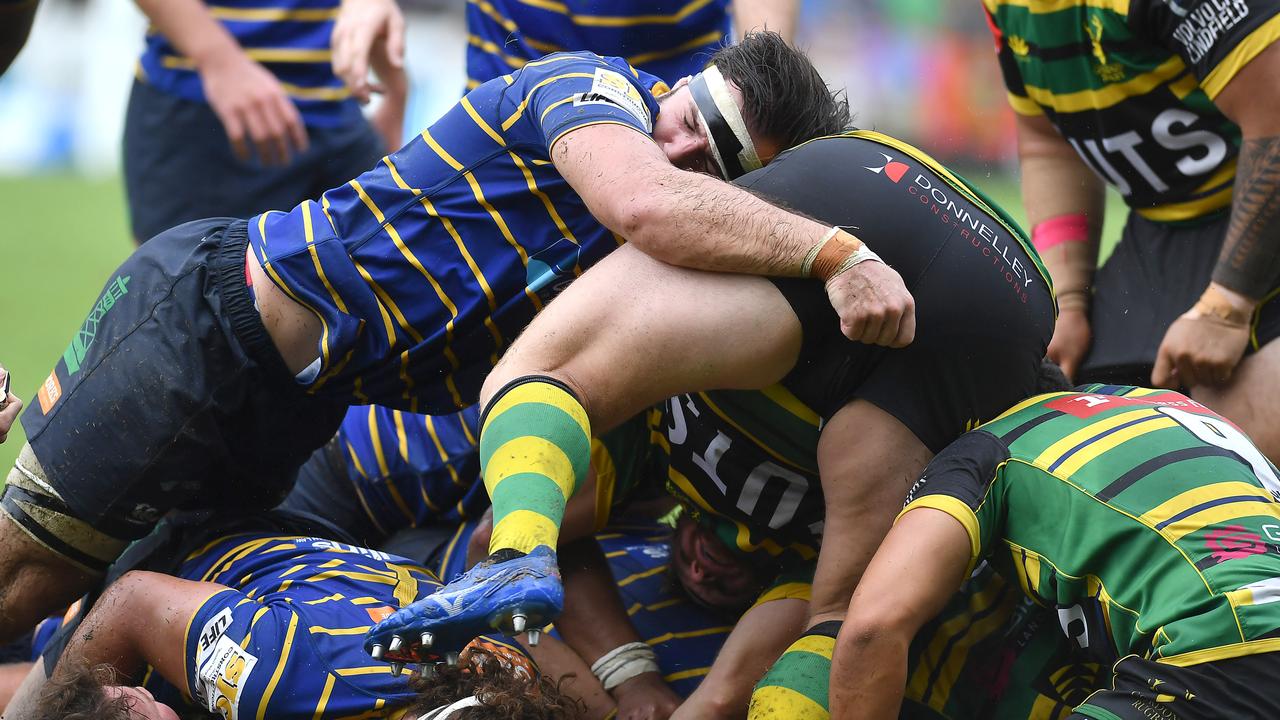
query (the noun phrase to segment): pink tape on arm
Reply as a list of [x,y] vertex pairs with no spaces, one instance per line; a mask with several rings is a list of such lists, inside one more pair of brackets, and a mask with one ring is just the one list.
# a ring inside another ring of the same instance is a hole
[[1086,242],[1089,238],[1088,219],[1085,213],[1058,216],[1044,221],[1033,227],[1031,234],[1032,244],[1039,252],[1043,252],[1062,243],[1073,242]]

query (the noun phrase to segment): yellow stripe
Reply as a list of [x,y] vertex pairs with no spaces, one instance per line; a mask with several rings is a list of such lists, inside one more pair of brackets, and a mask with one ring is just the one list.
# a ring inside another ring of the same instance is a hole
[[422,131],[421,136],[431,149],[452,168],[455,170],[462,170],[464,166],[460,163],[450,154],[441,147],[430,133],[429,129]]
[[646,24],[678,24],[710,3],[712,0],[694,0],[675,13],[628,16],[605,16],[578,14],[572,13],[565,4],[554,0],[517,0],[522,4],[567,15],[573,24],[590,27],[627,27]]
[[1036,116],[1043,115],[1043,109],[1034,101],[1027,97],[1016,95],[1008,91],[1006,95],[1010,106],[1017,114],[1025,116]]
[[[310,207],[312,201],[307,200],[302,203],[302,210],[305,240],[315,270],[335,304],[341,312],[348,313],[347,308],[343,300],[329,281],[318,256],[318,252],[314,245],[315,240]],[[322,339],[323,345],[327,343]]]
[[971,562],[976,562],[980,555],[981,543],[980,525],[975,514],[969,506],[959,499],[946,495],[934,494],[918,498],[905,507],[898,516],[895,523],[907,513],[917,508],[931,508],[945,513],[951,516],[961,523],[969,536],[971,553],[970,554]]
[[1198,78],[1192,73],[1188,72],[1176,80],[1169,84],[1169,89],[1177,99],[1182,100],[1200,87]]
[[319,626],[310,626],[308,631],[312,634],[321,634],[333,636],[345,636],[366,634],[373,626],[367,625],[366,626],[349,628],[327,628]]
[[1255,309],[1251,323],[1250,334],[1250,342],[1253,349],[1258,350],[1261,346],[1257,334],[1260,317],[1264,307],[1271,301],[1280,296],[1280,287],[1264,296]]
[[753,604],[752,608],[774,601],[790,599],[809,601],[811,598],[812,584],[803,582],[792,582],[778,585],[768,589],[765,593],[761,594]]
[[288,95],[296,99],[308,100],[331,101],[345,100],[350,97],[350,91],[346,86],[336,87],[304,87],[293,84],[281,82],[280,85]]
[[273,22],[285,21],[308,22],[323,22],[336,19],[339,13],[339,8],[308,9],[299,9],[268,7],[253,8],[209,6],[208,10],[211,16],[220,20]]
[[538,382],[525,382],[507,392],[488,410],[485,427],[492,423],[494,419],[518,404],[537,403],[552,405],[567,413],[578,426],[584,436],[590,438],[589,422],[584,408],[577,401],[565,402],[567,395],[559,386]]
[[823,635],[805,635],[788,647],[785,653],[798,652],[809,652],[830,660],[834,653],[836,639]]
[[745,429],[712,401],[708,394],[700,391],[697,395],[711,408],[713,412],[747,438],[754,444],[778,461],[803,472],[814,473],[816,468],[803,466],[774,450],[766,443]]
[[210,568],[201,579],[202,582],[209,582],[215,576],[228,569],[223,565],[233,563],[253,551],[272,541],[270,538],[251,540],[239,545],[226,552],[210,566]]
[[315,712],[313,715],[313,720],[320,720],[323,716],[332,692],[335,682],[336,676],[330,673],[326,673],[326,682],[320,698],[317,704]]
[[667,571],[670,565],[663,564],[641,572],[632,574],[618,581],[617,584],[618,588],[624,587],[636,581],[657,575]]
[[1090,7],[1108,10],[1127,16],[1131,0],[985,0],[988,8],[993,10],[999,6],[1011,6],[1025,8],[1033,14],[1046,14],[1072,8],[1085,7]]
[[1087,446],[1070,457],[1055,469],[1055,473],[1066,476],[1072,475],[1086,464],[1124,443],[1152,432],[1177,426],[1177,422],[1170,418],[1164,418],[1138,424],[1132,427],[1113,433],[1102,439]]
[[547,115],[555,109],[563,105],[573,102],[576,99],[573,97],[569,97],[555,102],[548,106],[539,117],[539,122],[544,123]]
[[1071,113],[1092,110],[1102,110],[1116,105],[1130,98],[1147,94],[1157,87],[1182,73],[1187,68],[1179,56],[1174,56],[1153,70],[1120,83],[1109,84],[1101,88],[1082,90],[1058,95],[1048,89],[1027,85],[1023,86],[1027,95],[1040,105],[1051,108],[1060,113]]
[[1082,443],[1126,423],[1146,417],[1156,417],[1161,414],[1153,408],[1142,408],[1134,410],[1126,411],[1092,423],[1063,437],[1049,446],[1033,461],[1033,465],[1043,469],[1047,468],[1073,448]]
[[379,427],[377,421],[376,406],[369,406],[367,423],[380,474],[380,479],[390,494],[394,503],[408,521],[412,523],[415,517],[393,482],[390,482],[390,471],[382,445]]
[[[294,63],[311,64],[332,62],[332,50],[326,50],[290,48],[248,48],[243,51],[250,59],[262,63]],[[161,64],[164,68],[195,71],[197,65],[193,59],[182,55],[162,55]],[[322,88],[301,88],[297,86],[291,86],[307,92],[315,92]],[[342,90],[339,88],[324,88],[324,90]]]
[[709,512],[713,512],[707,502],[688,479],[673,466],[669,465],[668,470],[668,477],[679,490],[684,495],[692,502],[699,507]]
[[375,674],[391,674],[391,669],[389,664],[381,664],[376,666],[337,669],[336,674],[343,677],[361,676]]
[[[448,471],[451,478],[451,482],[456,485],[463,484],[458,476],[453,464],[449,462],[449,456],[442,443],[435,427],[435,420],[433,416],[426,415],[424,425],[440,459],[444,462],[444,466]],[[423,488],[423,495],[425,500],[425,488]]]
[[828,710],[807,696],[791,688],[775,685],[768,685],[754,689],[751,698],[751,716],[764,716],[810,720],[829,720],[830,714]]
[[[952,646],[936,677],[929,703],[936,711],[942,711],[960,675],[972,647],[1003,627],[1008,620],[1013,606],[1017,601],[1017,597],[1010,593],[1005,595],[1000,609],[973,623],[958,641]],[[972,617],[965,620],[972,621]]]
[[555,482],[560,489],[566,501],[573,495],[577,481],[571,461],[562,448],[547,439],[533,436],[521,436],[508,441],[499,447],[493,454],[493,458],[519,458],[519,464],[501,463],[491,460],[485,474],[484,482],[492,497],[498,493],[502,482],[513,475],[521,475],[531,470]]
[[509,55],[503,52],[499,46],[492,42],[471,34],[470,33],[467,37],[468,44],[477,48],[490,55],[496,56],[513,69],[520,69],[526,65],[527,61],[521,58]]
[[1207,197],[1179,203],[1174,203],[1148,208],[1134,208],[1137,213],[1150,220],[1160,222],[1175,222],[1188,220],[1203,216],[1226,207],[1231,204],[1233,186],[1229,185],[1221,190]]
[[677,639],[686,639],[718,634],[732,632],[733,626],[721,626],[681,632],[672,632],[668,633],[644,640],[645,643],[651,646]]
[[257,720],[264,720],[268,704],[275,691],[291,653],[291,649],[296,631],[298,619],[296,614],[291,613],[289,623],[281,650],[279,661],[260,701],[257,713]]
[[468,0],[468,4],[475,6],[506,30],[513,33],[517,31],[518,27],[515,22],[500,14],[494,6],[486,0]]
[[815,427],[820,427],[821,419],[819,415],[788,390],[781,384],[774,384],[759,390],[763,395],[788,412],[799,419]]
[[906,693],[908,697],[919,700],[930,694],[929,705],[936,710],[941,710],[934,703],[946,703],[946,692],[930,692],[930,681],[935,672],[939,673],[939,683],[948,688],[955,683],[952,677],[949,682],[941,674],[955,651],[963,642],[964,638],[973,628],[972,621],[974,616],[993,607],[996,597],[1004,587],[1002,583],[996,583],[971,596],[963,610],[940,625],[934,632],[917,662],[916,669],[907,682]]
[[1165,526],[1160,532],[1173,543],[1187,535],[1217,523],[1246,517],[1265,516],[1275,519],[1280,519],[1280,512],[1277,511],[1273,500],[1267,496],[1268,505],[1262,505],[1254,501],[1239,501],[1211,507]]
[[710,667],[703,667],[690,669],[673,673],[663,676],[664,681],[669,683],[679,680],[705,676],[709,673]]
[[461,105],[474,122],[490,137],[500,146],[505,146],[506,144],[503,138],[479,115],[470,102],[468,97],[464,96],[461,100]]
[[1271,496],[1259,487],[1243,481],[1227,481],[1193,488],[1177,495],[1143,514],[1139,519],[1143,523],[1153,526],[1201,504],[1217,498],[1245,496],[1257,497],[1262,500],[1272,501]]
[[553,76],[545,79],[541,81],[531,88],[519,104],[516,109],[502,124],[502,130],[506,131],[517,122],[527,106],[534,92],[544,86],[562,79],[573,78],[594,78],[594,73],[572,72]]
[[1210,99],[1214,99],[1245,65],[1270,46],[1280,37],[1280,15],[1276,15],[1254,30],[1245,38],[1207,74],[1201,85]]
[[1268,639],[1249,641],[1189,652],[1166,658],[1158,658],[1158,662],[1180,667],[1184,667],[1214,661],[1270,652],[1280,652],[1280,637]]
[[1017,413],[1029,407],[1038,403],[1048,401],[1052,399],[1070,394],[1069,392],[1056,392],[1031,397],[1014,405],[990,422],[994,423],[1006,417]]
[[563,237],[576,245],[580,244],[552,203],[551,199],[539,189],[531,172],[519,156],[509,150],[508,155],[523,174],[529,191],[540,200],[549,216],[557,227]]
[[711,44],[720,42],[725,35],[716,29],[703,34],[674,47],[658,51],[654,51],[626,57],[627,62],[632,65],[640,65],[685,54],[691,50]]
[[607,447],[597,439],[593,438],[591,444],[591,453],[590,466],[595,478],[595,513],[594,532],[600,532],[607,523],[610,517],[613,499],[617,483],[617,468]]
[[559,527],[551,519],[533,511],[520,509],[510,512],[495,525],[490,542],[490,549],[512,548],[528,552],[540,545],[555,548],[559,534]]

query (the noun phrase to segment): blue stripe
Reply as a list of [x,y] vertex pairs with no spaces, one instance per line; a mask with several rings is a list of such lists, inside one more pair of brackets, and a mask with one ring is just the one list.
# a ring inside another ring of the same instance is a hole
[[1237,496],[1214,499],[1188,509],[1171,517],[1156,525],[1156,530],[1161,530],[1170,524],[1187,517],[1208,509],[1221,505],[1239,502],[1255,502],[1259,503],[1270,504],[1270,500],[1251,495],[1249,496]]
[[1068,451],[1057,460],[1049,466],[1048,471],[1052,472],[1071,456],[1082,449],[1095,442],[1123,429],[1142,423],[1167,417],[1162,414],[1155,414],[1128,422],[1085,440]]

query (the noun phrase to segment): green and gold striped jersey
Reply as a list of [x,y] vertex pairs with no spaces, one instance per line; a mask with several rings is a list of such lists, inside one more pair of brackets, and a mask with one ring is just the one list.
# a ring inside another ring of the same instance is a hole
[[1238,71],[1280,35],[1280,3],[1275,0],[983,0],[995,39],[1000,64],[1014,111],[1024,115],[1045,115],[1091,168],[1119,190],[1131,208],[1151,220],[1170,222],[1193,220],[1230,206],[1241,130],[1217,109],[1213,101]]
[[1120,386],[1087,386],[1078,391],[1030,398],[979,429],[962,436],[934,459],[910,494],[905,511],[931,507],[954,516],[968,531],[973,561],[988,556],[1006,577],[1018,579],[1025,594],[1055,611],[1062,629],[1076,646],[1102,662],[1132,654],[1181,666],[1280,649],[1280,480],[1275,469],[1234,425],[1192,400],[1175,392]]

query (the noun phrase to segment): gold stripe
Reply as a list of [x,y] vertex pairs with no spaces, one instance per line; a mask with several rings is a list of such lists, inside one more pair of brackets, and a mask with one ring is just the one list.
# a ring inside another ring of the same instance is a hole
[[[320,260],[314,244],[315,240],[310,209],[312,201],[307,200],[302,203],[302,209],[305,241],[315,270],[335,304],[343,314],[349,313],[346,304],[328,279]],[[328,344],[322,337],[322,344]]]
[[1188,72],[1181,77],[1170,84],[1169,89],[1177,99],[1182,100],[1200,87],[1198,78],[1192,73]]
[[1241,69],[1259,54],[1271,46],[1280,35],[1280,15],[1275,15],[1253,31],[1233,48],[1205,77],[1201,85],[1210,99],[1214,99],[1238,73]]
[[[488,411],[485,425],[485,429],[498,417],[516,405],[528,403],[539,403],[553,406],[565,412],[577,425],[585,437],[591,438],[589,421],[585,410],[579,402],[558,386],[543,382],[527,382],[516,386],[504,394]],[[566,398],[571,401],[566,403]]]
[[669,564],[664,564],[636,573],[619,580],[616,584],[619,588],[624,587],[637,581],[666,572],[669,568]]
[[495,524],[490,541],[490,552],[509,547],[528,553],[541,544],[552,548],[556,547],[559,531],[558,525],[549,518],[534,511],[521,509],[510,512]]
[[923,496],[913,501],[902,510],[895,520],[895,525],[906,513],[919,508],[930,508],[944,513],[951,516],[961,523],[969,537],[971,551],[970,555],[971,563],[976,562],[980,556],[981,544],[981,538],[980,525],[974,512],[969,506],[962,501],[952,496],[937,494]]
[[391,674],[391,668],[389,664],[378,664],[380,665],[362,667],[338,669],[336,672],[339,676],[348,677],[376,674]]
[[588,27],[628,27],[646,24],[678,24],[709,4],[712,0],[694,0],[675,13],[628,16],[607,16],[575,14],[570,11],[566,4],[552,0],[516,0],[522,4],[567,15],[573,24]]
[[669,683],[679,680],[705,676],[709,673],[710,667],[701,667],[680,671],[663,676],[664,681]]
[[663,643],[675,639],[684,639],[700,637],[728,632],[732,631],[733,626],[723,626],[704,628],[696,630],[668,633],[644,640],[645,643],[651,646]]
[[1161,414],[1155,408],[1141,408],[1133,410],[1125,411],[1101,420],[1094,421],[1088,425],[1064,436],[1049,446],[1036,457],[1032,464],[1045,470],[1076,446],[1128,422],[1150,417],[1157,417]]
[[1267,496],[1267,505],[1261,505],[1255,501],[1239,501],[1211,507],[1165,526],[1160,533],[1172,542],[1176,542],[1187,535],[1217,523],[1245,517],[1265,516],[1271,519],[1280,519],[1280,514],[1275,507],[1274,500]]
[[461,105],[474,122],[490,137],[500,146],[505,146],[506,144],[503,138],[479,115],[470,102],[468,97],[464,96],[461,100]]
[[295,99],[329,101],[345,100],[350,97],[350,91],[346,86],[336,87],[304,87],[293,84],[281,82],[280,84],[287,94]]
[[393,482],[390,482],[390,472],[383,448],[377,421],[376,406],[369,406],[367,423],[376,460],[379,468],[381,480],[391,496],[394,503],[408,521],[413,522],[415,516],[401,495]]
[[1047,89],[1028,85],[1023,86],[1027,95],[1040,105],[1051,108],[1060,113],[1071,113],[1092,110],[1102,110],[1116,105],[1132,97],[1144,95],[1169,80],[1181,74],[1186,68],[1181,58],[1175,55],[1153,70],[1120,83],[1109,84],[1099,89],[1090,89],[1060,94],[1056,94]]
[[560,106],[573,102],[576,97],[568,97],[553,103],[545,109],[539,118],[539,123],[544,123],[548,114]]
[[715,29],[672,48],[629,56],[625,59],[630,65],[639,65],[685,54],[691,50],[718,42],[725,36],[719,31]]
[[540,200],[549,216],[557,227],[563,237],[576,245],[581,245],[556,209],[548,196],[539,189],[530,170],[520,157],[513,152],[508,151],[509,156],[520,170],[525,179],[528,190]]
[[1177,422],[1171,418],[1164,418],[1138,424],[1114,433],[1085,447],[1058,466],[1054,472],[1064,476],[1071,476],[1086,464],[1096,459],[1100,456],[1124,443],[1152,432],[1177,426]]
[[610,518],[613,499],[617,483],[617,469],[608,448],[597,439],[593,438],[591,442],[591,451],[590,466],[595,478],[595,519],[593,531],[599,533],[604,527]]
[[788,647],[784,654],[794,652],[806,652],[819,655],[828,660],[833,657],[836,639],[823,635],[805,635]]
[[275,691],[291,653],[291,649],[297,627],[298,618],[296,614],[291,612],[289,623],[281,650],[279,661],[260,701],[257,713],[257,720],[264,720],[268,704]]
[[1139,519],[1143,523],[1153,526],[1212,499],[1242,496],[1250,496],[1270,501],[1272,497],[1259,487],[1243,481],[1228,481],[1199,486],[1183,492],[1144,513]]
[[335,682],[336,676],[330,673],[326,673],[326,681],[320,698],[317,704],[315,712],[313,715],[313,720],[320,720],[323,716],[332,692]]
[[[1070,392],[1065,391],[1045,394],[1034,396],[1018,403],[1008,409],[991,421],[993,423],[1022,411],[1038,403],[1046,402],[1052,399],[1070,394]],[[1050,411],[1046,407],[1046,412]]]
[[1158,662],[1180,667],[1186,667],[1202,663],[1251,655],[1280,651],[1280,638],[1265,639],[1249,641],[1184,653],[1170,657],[1157,659]]
[[[435,427],[435,421],[434,417],[430,415],[426,415],[424,425],[440,459],[444,462],[444,466],[447,470],[451,478],[451,482],[455,485],[460,485],[462,484],[452,464]],[[424,500],[426,500],[425,487],[422,489]]]
[[698,395],[716,415],[737,430],[770,456],[787,465],[803,472],[810,473],[816,472],[814,468],[803,466],[779,453],[748,431],[717,406],[705,392],[699,392]]
[[532,472],[545,476],[559,487],[566,502],[574,493],[577,481],[571,460],[559,446],[546,439],[533,436],[521,436],[508,441],[495,451],[494,457],[519,458],[523,463],[513,466],[495,461],[489,463],[483,480],[492,497],[501,491],[502,482],[512,476]]
[[510,33],[517,32],[518,28],[515,22],[501,15],[493,5],[486,0],[468,0],[468,4],[475,6]]
[[790,599],[809,601],[811,597],[812,587],[811,583],[797,582],[791,582],[778,585],[771,588],[759,596],[753,604],[752,608],[774,601]]
[[502,124],[502,129],[505,133],[521,117],[531,98],[533,93],[544,86],[562,79],[575,78],[594,78],[594,73],[573,72],[552,76],[541,81],[528,91],[515,110]]
[[1207,197],[1180,203],[1173,203],[1150,208],[1134,208],[1135,212],[1147,219],[1159,222],[1176,222],[1188,220],[1203,216],[1230,205],[1232,197],[1233,186],[1229,185],[1218,192]]
[[816,428],[821,425],[821,417],[780,383],[763,388],[760,392],[766,397],[795,417]]
[[1113,11],[1124,16],[1128,15],[1130,0],[986,0],[987,7],[993,11],[1000,6],[1009,6],[1025,8],[1033,14],[1046,14],[1079,7],[1090,7]]
[[395,424],[398,447],[398,452],[401,458],[408,463],[408,445],[405,427],[402,412],[398,410],[392,410],[393,424]]
[[340,8],[307,9],[299,9],[268,7],[253,8],[235,7],[209,6],[208,10],[211,16],[220,20],[274,22],[285,21],[308,22],[322,22],[337,19]]
[[752,715],[786,718],[802,718],[806,720],[829,720],[830,716],[829,710],[802,693],[787,687],[776,685],[768,685],[754,689],[751,698]]
[[370,630],[372,626],[366,625],[366,626],[347,628],[329,628],[318,626],[310,626],[308,631],[312,634],[321,634],[333,636],[345,636],[365,634]]
[[519,69],[525,66],[528,62],[523,59],[503,53],[500,47],[494,43],[474,35],[468,34],[467,39],[468,43],[488,54],[499,57],[505,64],[514,69]]
[[1034,101],[1027,97],[1016,95],[1011,92],[1006,92],[1007,99],[1010,106],[1017,114],[1025,116],[1039,116],[1044,114],[1041,106]]

